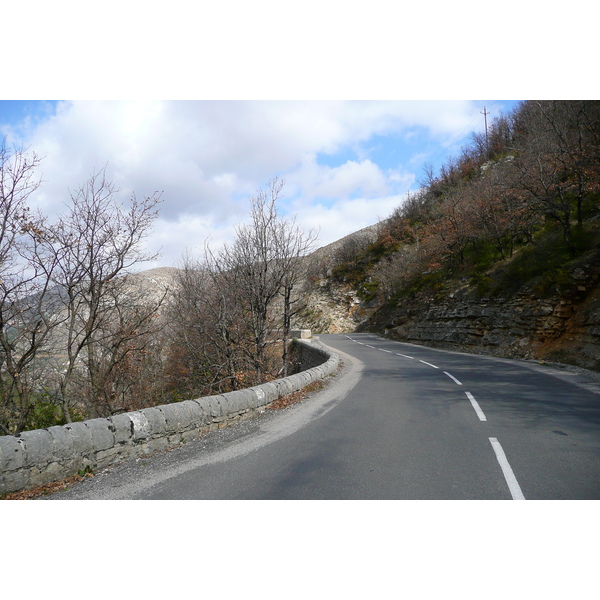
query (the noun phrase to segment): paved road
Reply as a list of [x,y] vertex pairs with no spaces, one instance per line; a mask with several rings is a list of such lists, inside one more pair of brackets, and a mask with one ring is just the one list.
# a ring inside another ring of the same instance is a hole
[[371,334],[321,335],[319,341],[339,352],[344,362],[343,371],[326,388],[295,407],[276,412],[268,411],[263,416],[209,435],[170,452],[120,465],[50,498],[139,499],[600,499],[600,394],[597,386],[581,384],[581,378],[535,364],[450,352],[390,341]]

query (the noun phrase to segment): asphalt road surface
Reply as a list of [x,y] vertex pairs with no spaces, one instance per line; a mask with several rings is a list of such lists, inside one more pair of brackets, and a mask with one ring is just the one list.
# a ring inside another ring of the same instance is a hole
[[600,499],[600,389],[594,381],[571,372],[527,362],[458,353],[395,342],[371,334],[321,335],[320,342],[340,353],[344,367],[324,388],[297,405],[278,411],[266,411],[258,417],[213,433],[175,449],[113,467],[48,499],[420,499]]

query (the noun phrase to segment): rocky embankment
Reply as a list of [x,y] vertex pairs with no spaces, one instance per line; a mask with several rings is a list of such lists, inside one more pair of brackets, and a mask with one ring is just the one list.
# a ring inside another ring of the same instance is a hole
[[302,328],[310,329],[314,333],[342,333],[355,331],[360,321],[360,315],[361,303],[355,291],[349,287],[333,285],[327,280],[323,279],[317,282],[316,287],[305,294],[303,299],[305,306],[297,318],[297,323],[301,323]]
[[450,299],[425,305],[407,307],[399,306],[397,313],[387,325],[385,332],[392,337],[409,342],[429,344],[447,348],[512,357],[545,359],[572,363],[587,368],[600,368],[600,303],[597,298],[584,308],[567,299],[541,300],[524,292],[507,301],[485,299],[477,301]]
[[308,257],[310,263],[308,280],[304,282],[301,294],[304,307],[296,317],[295,327],[311,329],[314,333],[339,333],[356,331],[357,326],[372,312],[361,301],[357,292],[351,286],[338,283],[332,280],[332,269],[339,261],[339,257],[348,247],[358,249],[361,245],[371,243],[376,240],[381,223],[360,230],[332,243],[318,249]]
[[600,289],[597,269],[579,273],[579,279],[572,293],[541,299],[527,289],[509,298],[477,298],[467,289],[442,299],[422,298],[418,301],[400,302],[394,309],[383,314],[376,314],[357,328],[366,330],[373,329],[384,332],[391,337],[404,341],[432,345],[444,348],[516,358],[525,358],[568,363],[589,369],[600,370]]
[[360,331],[377,331],[397,340],[463,351],[516,358],[536,359],[569,364],[600,371],[600,271],[596,265],[589,264],[586,269],[577,269],[572,275],[573,284],[568,293],[541,298],[527,288],[509,297],[479,297],[467,286],[444,297],[431,297],[423,296],[400,301],[394,306],[384,306],[376,301],[362,302],[356,290],[346,285],[335,283],[324,275],[306,295],[306,307],[301,315],[302,325],[316,333],[336,333]]

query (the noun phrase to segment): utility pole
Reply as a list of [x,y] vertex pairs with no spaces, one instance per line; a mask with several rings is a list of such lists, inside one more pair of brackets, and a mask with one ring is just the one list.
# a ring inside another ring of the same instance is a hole
[[486,157],[489,158],[489,153],[488,136],[487,119],[487,115],[491,113],[486,111],[486,107],[484,106],[484,111],[479,113],[484,115],[485,130],[486,150]]

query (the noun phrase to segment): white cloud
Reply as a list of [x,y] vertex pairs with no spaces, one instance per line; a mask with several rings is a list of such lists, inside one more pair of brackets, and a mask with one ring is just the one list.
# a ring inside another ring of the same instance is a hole
[[297,221],[300,226],[307,231],[311,229],[319,230],[318,246],[322,246],[333,242],[353,232],[376,223],[386,218],[405,200],[405,196],[394,195],[374,198],[357,198],[344,201],[339,201],[330,206],[319,203],[311,206],[309,210],[298,212]]
[[151,254],[160,253],[161,257],[158,264],[166,266],[177,266],[184,252],[188,251],[199,258],[203,257],[205,245],[208,241],[211,248],[218,249],[223,243],[231,241],[235,234],[236,221],[218,222],[214,218],[189,214],[181,216],[177,221],[170,221],[160,218],[155,222],[153,233],[148,245],[148,250]]
[[317,198],[326,199],[342,199],[361,194],[368,197],[388,193],[386,177],[379,167],[368,159],[358,162],[350,160],[336,167],[330,167],[318,164],[315,155],[308,155],[303,157],[302,161],[298,168],[285,177],[286,182],[296,194],[301,195],[305,201]]
[[[77,101],[60,103],[55,115],[40,122],[23,142],[45,158],[42,163],[44,184],[37,198],[44,213],[53,215],[69,197],[68,190],[81,186],[92,172],[107,165],[107,175],[125,194],[150,195],[155,191],[163,191],[163,203],[151,245],[165,247],[164,264],[172,262],[177,249],[203,242],[208,235],[224,240],[233,230],[233,224],[245,218],[248,197],[275,175],[286,179],[284,210],[299,212],[299,221],[321,227],[323,239],[330,241],[388,216],[416,177],[411,169],[420,169],[420,165],[400,164],[392,169],[378,165],[369,143],[374,135],[380,136],[376,145],[380,149],[385,136],[394,135],[395,144],[416,128],[428,131],[439,147],[469,133],[473,119],[480,118],[473,102],[321,101]],[[321,164],[317,158],[327,156],[327,164]]]

